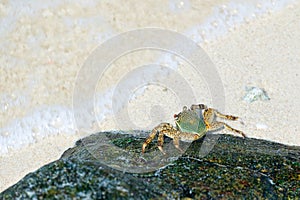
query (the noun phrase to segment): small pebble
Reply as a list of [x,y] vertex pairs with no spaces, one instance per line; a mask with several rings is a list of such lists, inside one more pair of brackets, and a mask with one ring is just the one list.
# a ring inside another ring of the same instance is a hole
[[11,134],[7,131],[5,131],[1,133],[1,136],[6,136],[6,137],[10,135]]
[[270,99],[265,90],[261,88],[255,87],[246,87],[245,90],[246,90],[246,94],[243,98],[243,100],[249,103],[253,102],[254,101],[261,100],[265,101],[270,100]]
[[268,126],[265,124],[261,123],[257,123],[256,126],[256,128],[260,130],[264,130],[268,129]]

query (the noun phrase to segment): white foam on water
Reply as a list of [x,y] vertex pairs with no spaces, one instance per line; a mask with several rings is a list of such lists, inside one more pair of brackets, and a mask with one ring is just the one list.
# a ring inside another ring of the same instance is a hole
[[58,7],[60,5],[69,3],[76,4],[76,3],[82,7],[92,7],[94,6],[96,2],[92,0],[88,0],[84,1],[80,0],[63,0],[65,1],[57,0],[47,1],[31,0],[29,3],[28,1],[10,0],[11,1],[7,1],[8,5],[5,5],[5,17],[1,17],[0,20],[0,37],[4,37],[8,34],[10,34],[10,30],[11,30],[15,27],[17,20],[19,20],[22,16],[33,17],[38,11],[43,10],[45,9],[45,13],[43,13],[43,15],[47,15],[47,11],[49,15],[49,11],[46,9]]
[[[0,129],[0,154],[6,153],[11,149],[17,149],[28,144],[36,142],[37,138],[42,138],[50,135],[63,134],[73,134],[77,131],[73,119],[73,114],[72,109],[61,105],[54,105],[50,106],[43,106],[38,108],[21,119],[16,119]],[[205,22],[186,31],[185,34],[196,42],[200,44],[206,41],[213,41],[228,33],[231,29],[270,11],[278,11],[286,6],[295,2],[295,0],[284,0],[272,1],[274,0],[265,1],[261,0],[248,3],[241,1],[233,1],[225,5],[216,7],[212,16],[208,17]],[[57,0],[49,2],[42,2],[35,0],[30,3],[15,0],[10,2],[9,14],[0,20],[0,36],[3,32],[7,34],[12,27],[11,24],[15,24],[16,20],[21,16],[25,14],[33,15],[36,10],[57,6],[63,2]],[[100,121],[113,114],[112,107],[112,98],[114,98],[114,86],[101,93],[96,94],[96,118]],[[182,9],[186,12],[191,9],[189,0],[182,1],[174,1],[170,0],[170,8],[175,13]],[[157,63],[167,65],[173,69],[177,69],[178,62],[169,54],[158,59]],[[85,1],[84,4],[88,6],[92,6],[94,1]],[[131,96],[134,100],[138,95],[142,95],[143,91]],[[24,94],[24,98],[20,98],[21,103],[26,102],[26,94]],[[93,23],[94,19],[89,19],[88,23]],[[87,23],[85,20],[81,20],[80,23]],[[102,41],[103,37],[96,40]],[[7,109],[4,105],[1,109]],[[66,20],[66,24],[71,23]],[[2,102],[1,106],[6,104]],[[75,1],[80,2],[80,0]]]
[[[195,41],[196,43],[201,44],[205,42],[213,41],[223,36],[231,30],[240,25],[255,19],[260,16],[268,13],[278,11],[289,5],[290,5],[296,2],[296,0],[253,0],[252,2],[248,1],[237,0],[233,0],[227,4],[215,7],[212,15],[207,18],[204,22],[196,26],[192,27],[184,33],[186,35]],[[178,8],[182,12],[189,12],[189,9],[192,9],[188,0],[170,0],[170,10],[178,12]],[[201,10],[198,11],[201,12]]]
[[0,129],[0,154],[7,153],[9,149],[17,149],[25,145],[36,142],[37,138],[44,138],[45,136],[52,135],[60,134],[61,133],[74,134],[76,130],[73,121],[73,112],[69,108],[62,106],[55,105],[50,107],[42,107],[34,112],[25,117],[20,119],[16,119],[11,122],[5,127]]
[[[215,41],[223,37],[231,31],[239,26],[249,22],[256,19],[256,18],[269,13],[278,11],[296,2],[295,0],[253,0],[252,2],[248,1],[248,2],[240,0],[234,0],[224,5],[216,6],[213,10],[213,14],[210,16],[202,23],[192,27],[184,32],[183,34],[190,38],[199,45],[209,42]],[[170,67],[174,70],[178,69],[180,62],[180,58],[169,53],[162,53],[161,57],[155,63],[162,65]],[[177,13],[189,12],[191,8],[189,0],[169,0],[170,11]]]
[[[239,26],[257,18],[258,17],[268,13],[278,11],[296,2],[295,0],[253,0],[252,2],[248,2],[240,0],[235,0],[226,4],[215,7],[212,15],[207,18],[204,22],[189,29],[183,33],[185,35],[190,38],[195,42],[200,45],[206,42],[214,41],[226,35],[231,30]],[[192,8],[189,0],[170,0],[169,3],[170,11],[176,13],[189,12]],[[156,63],[162,65],[167,66],[175,70],[178,69],[179,63],[179,58],[169,53],[162,53],[162,56],[158,59]]]

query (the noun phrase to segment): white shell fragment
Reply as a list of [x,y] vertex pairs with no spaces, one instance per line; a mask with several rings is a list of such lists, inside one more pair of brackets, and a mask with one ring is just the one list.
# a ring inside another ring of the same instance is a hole
[[256,126],[257,129],[260,130],[264,130],[268,129],[268,126],[265,124],[261,123],[257,123]]
[[260,100],[267,101],[265,100],[270,100],[270,99],[265,90],[257,87],[246,87],[245,90],[246,90],[246,94],[243,98],[243,100],[249,103],[253,102],[254,101]]

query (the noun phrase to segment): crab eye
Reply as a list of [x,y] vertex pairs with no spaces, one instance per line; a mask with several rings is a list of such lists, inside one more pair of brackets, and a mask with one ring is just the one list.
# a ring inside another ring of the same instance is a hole
[[174,118],[178,118],[178,115],[176,114],[174,114]]

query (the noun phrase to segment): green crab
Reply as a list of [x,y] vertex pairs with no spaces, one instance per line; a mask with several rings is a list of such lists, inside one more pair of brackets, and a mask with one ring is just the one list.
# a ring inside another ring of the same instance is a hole
[[164,137],[165,136],[172,138],[175,147],[182,152],[183,152],[179,145],[179,141],[193,141],[203,137],[208,131],[215,131],[224,128],[241,135],[244,137],[246,137],[244,133],[231,127],[223,122],[216,121],[216,117],[217,117],[229,120],[237,120],[239,117],[229,115],[225,115],[212,108],[208,108],[206,105],[202,104],[192,105],[189,110],[185,105],[182,111],[174,116],[176,127],[173,126],[169,123],[162,123],[155,127],[150,134],[143,144],[142,149],[142,153],[144,153],[147,145],[153,140],[158,132],[158,148],[164,155],[165,153],[163,149]]

